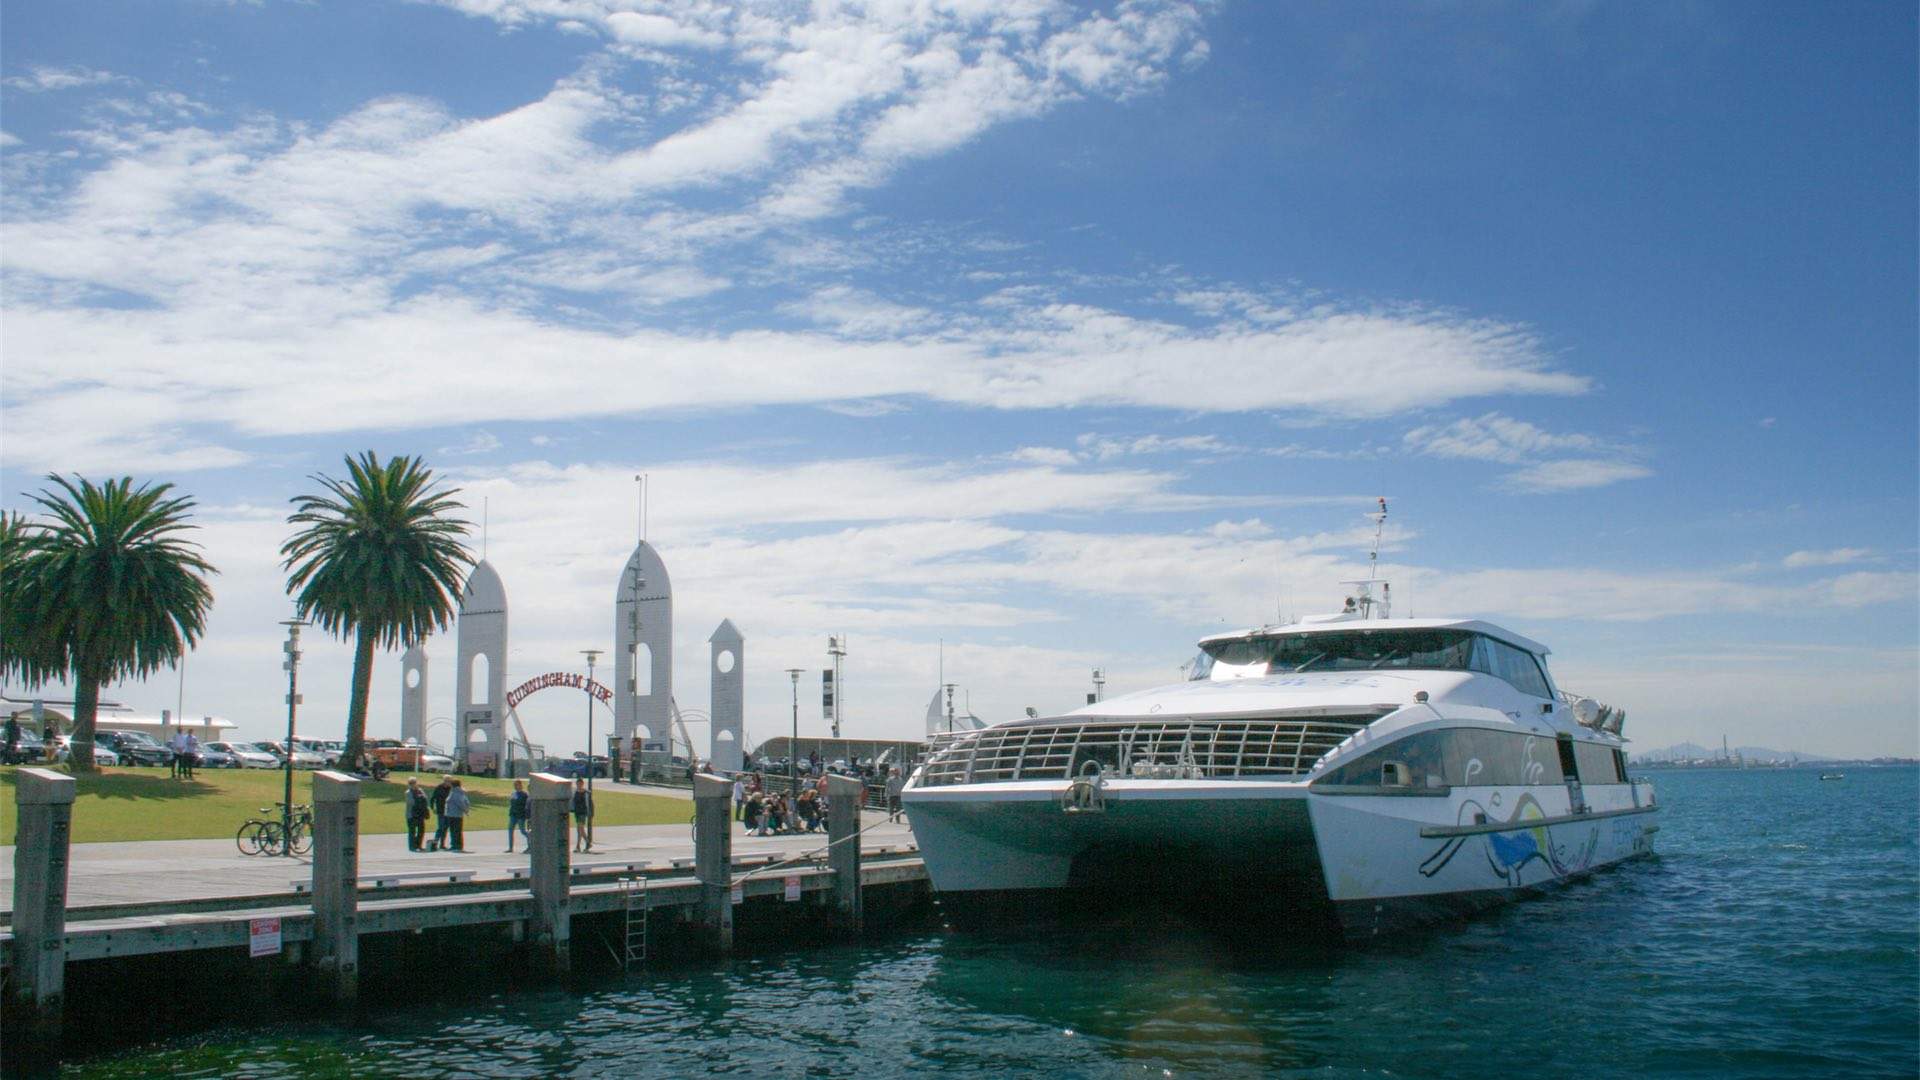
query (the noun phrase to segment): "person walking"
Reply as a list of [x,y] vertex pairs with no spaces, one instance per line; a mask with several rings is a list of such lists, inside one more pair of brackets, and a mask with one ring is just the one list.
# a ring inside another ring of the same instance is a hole
[[746,786],[740,775],[735,775],[732,786],[732,798],[734,802],[736,821],[744,820],[746,797]]
[[453,779],[445,805],[445,819],[448,827],[451,850],[464,854],[464,821],[470,810],[470,800],[459,779]]
[[526,840],[526,850],[531,851],[531,840],[528,822],[530,817],[530,797],[525,788],[524,781],[516,779],[513,783],[513,791],[510,797],[508,809],[507,847],[506,852],[511,853],[515,850],[514,840],[516,829]]
[[592,841],[593,797],[584,779],[576,779],[575,789],[572,795],[571,810],[575,820],[576,834],[575,851],[587,852],[592,850]]
[[417,778],[409,778],[404,795],[404,809],[409,851],[418,852],[423,851],[426,823],[430,814],[430,805],[427,793],[420,786]]
[[448,799],[452,790],[452,780],[444,776],[429,797],[430,805],[435,817],[435,835],[427,850],[433,851],[441,849],[446,843],[449,827],[445,812]]

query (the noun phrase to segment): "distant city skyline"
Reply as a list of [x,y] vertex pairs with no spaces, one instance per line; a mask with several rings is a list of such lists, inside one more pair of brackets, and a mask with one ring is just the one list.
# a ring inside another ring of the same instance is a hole
[[[1636,747],[1732,741],[1845,757],[1920,754],[1920,344],[1915,13],[1910,4],[1423,7],[1180,2],[735,5],[707,2],[482,0],[350,5],[97,3],[82,20],[65,4],[11,4],[0,46],[0,508],[26,512],[47,471],[171,481],[198,501],[199,539],[219,571],[209,634],[185,664],[184,707],[268,738],[284,720],[279,623],[291,609],[277,561],[290,499],[360,450],[421,455],[455,486],[513,606],[508,685],[612,644],[614,588],[638,530],[638,473],[651,478],[650,536],[674,580],[679,704],[706,708],[706,637],[726,617],[745,635],[748,741],[784,732],[799,666],[803,733],[823,731],[818,682],[830,634],[844,634],[848,736],[913,736],[942,673],[988,722],[1079,705],[1101,667],[1111,696],[1175,679],[1202,634],[1340,606],[1340,580],[1364,575],[1374,499],[1391,503],[1381,567],[1401,614],[1481,616],[1548,643],[1561,685],[1628,708]],[[303,731],[339,737],[351,647],[314,632],[305,643]],[[551,749],[581,746],[580,702],[557,691],[530,699],[522,716]],[[377,660],[369,732],[398,734],[397,651]],[[175,708],[181,683],[172,671],[104,693],[146,713]],[[434,716],[453,713],[452,634],[429,640]]]

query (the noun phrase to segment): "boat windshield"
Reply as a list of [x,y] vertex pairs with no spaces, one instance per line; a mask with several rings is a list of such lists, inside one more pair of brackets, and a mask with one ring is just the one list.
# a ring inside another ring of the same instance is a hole
[[1239,639],[1206,644],[1205,651],[1216,662],[1238,666],[1265,662],[1272,675],[1306,672],[1413,669],[1472,670],[1475,635],[1468,631],[1449,629],[1384,629],[1319,632]]

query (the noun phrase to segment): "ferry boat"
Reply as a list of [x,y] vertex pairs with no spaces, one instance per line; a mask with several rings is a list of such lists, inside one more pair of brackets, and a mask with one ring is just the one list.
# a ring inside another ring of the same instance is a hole
[[1658,806],[1651,783],[1627,777],[1623,711],[1562,691],[1549,671],[1547,646],[1487,621],[1391,617],[1389,583],[1356,580],[1342,612],[1204,638],[1185,682],[1089,704],[1064,715],[1009,721],[939,742],[905,785],[903,805],[942,908],[961,920],[991,924],[1042,909],[1103,912],[1135,903],[1180,916],[1301,931],[1317,920],[1349,937],[1368,937],[1536,892],[1651,851]]

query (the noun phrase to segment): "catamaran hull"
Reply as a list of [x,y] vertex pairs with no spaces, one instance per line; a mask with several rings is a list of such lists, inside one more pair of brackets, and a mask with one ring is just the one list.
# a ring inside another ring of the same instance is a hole
[[1619,785],[1588,789],[1586,813],[1576,813],[1567,787],[1455,788],[1443,794],[1348,795],[1319,793],[1297,783],[1121,781],[1108,784],[1094,806],[1071,813],[1063,808],[1065,784],[1044,783],[959,786],[906,792],[905,807],[942,908],[964,923],[993,926],[1039,914],[1104,914],[1135,906],[1229,926],[1259,926],[1283,915],[1291,926],[1321,924],[1355,938],[1471,913],[1650,852],[1655,827],[1651,791]]

